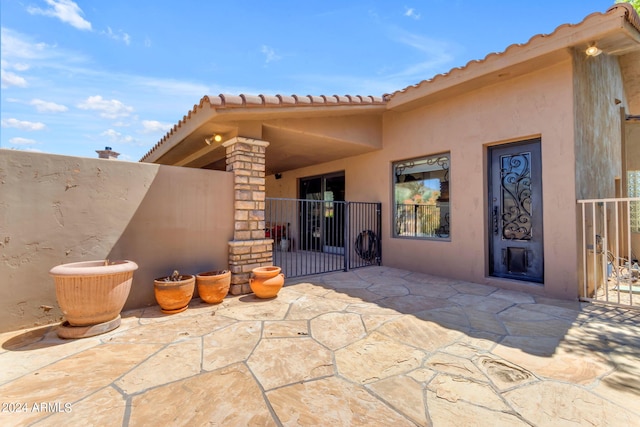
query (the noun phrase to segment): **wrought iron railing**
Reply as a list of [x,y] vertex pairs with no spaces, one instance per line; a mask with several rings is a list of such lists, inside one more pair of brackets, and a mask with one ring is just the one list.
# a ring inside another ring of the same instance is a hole
[[400,203],[396,204],[395,221],[396,219],[396,236],[403,237],[449,237],[449,204],[445,202],[436,204],[406,204]]
[[281,267],[287,277],[297,277],[333,271],[347,270],[374,264],[381,265],[381,203],[297,199],[267,198],[265,210],[266,236],[274,239],[273,263]]
[[640,198],[618,198],[612,199],[579,200],[578,203],[582,226],[581,244],[582,277],[580,289],[581,299],[627,306],[640,306],[640,268],[638,264],[638,257],[640,250],[640,231],[636,226],[640,212]]

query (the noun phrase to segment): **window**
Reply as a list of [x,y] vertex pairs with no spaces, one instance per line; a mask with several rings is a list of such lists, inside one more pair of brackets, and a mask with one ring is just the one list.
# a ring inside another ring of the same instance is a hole
[[[633,198],[640,197],[640,171],[628,171],[628,197]],[[640,202],[636,201],[632,201],[630,204],[630,219],[631,231],[635,233],[640,233]]]
[[394,201],[394,237],[406,237],[432,239],[448,239],[450,231],[450,212],[449,205],[450,185],[449,181],[450,163],[450,153],[441,154],[407,160],[393,163],[394,181],[393,187]]

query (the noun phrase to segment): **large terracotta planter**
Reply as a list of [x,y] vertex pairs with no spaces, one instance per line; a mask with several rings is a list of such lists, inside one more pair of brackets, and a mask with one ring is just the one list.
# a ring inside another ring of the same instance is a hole
[[174,281],[166,281],[167,277],[162,277],[154,280],[154,291],[156,300],[160,306],[163,313],[168,314],[175,314],[186,310],[195,290],[195,275],[181,275],[180,280]]
[[[126,260],[109,262],[104,260],[71,263],[60,265],[51,269],[49,273],[54,279],[57,300],[68,324],[73,327],[86,327],[110,322],[110,330],[117,328],[120,324],[119,315],[128,297],[131,287],[133,272],[139,267],[135,262]],[[97,328],[102,333],[108,331]]]
[[200,298],[207,303],[214,304],[222,302],[229,292],[230,287],[231,275],[230,271],[223,270],[221,271],[213,271],[200,273],[196,275],[196,284]]
[[267,266],[265,267],[259,267],[252,270],[253,276],[249,283],[252,290],[257,298],[271,298],[275,297],[283,286],[284,282],[284,274],[280,273],[281,268],[276,266]]

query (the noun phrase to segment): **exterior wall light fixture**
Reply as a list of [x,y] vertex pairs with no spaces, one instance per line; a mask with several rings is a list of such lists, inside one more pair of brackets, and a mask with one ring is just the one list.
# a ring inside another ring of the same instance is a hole
[[211,145],[214,142],[218,143],[222,141],[222,135],[218,134],[213,134],[211,137],[207,138],[205,138],[205,141],[207,145]]
[[601,48],[600,50],[593,42],[585,51],[586,55],[593,57],[600,55],[602,52]]

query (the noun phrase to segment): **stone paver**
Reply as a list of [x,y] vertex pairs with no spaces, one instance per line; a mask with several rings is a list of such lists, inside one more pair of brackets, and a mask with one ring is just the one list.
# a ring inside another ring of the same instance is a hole
[[371,267],[357,270],[289,280],[276,299],[260,300],[251,295],[231,296],[216,306],[194,300],[187,311],[167,317],[156,306],[124,313],[121,327],[106,334],[83,340],[67,341],[56,338],[55,325],[0,334],[0,394],[3,403],[0,425],[69,426],[105,425],[128,426],[146,425],[299,426],[335,425],[354,426],[451,426],[640,425],[640,314],[636,311],[557,300],[398,269]]

